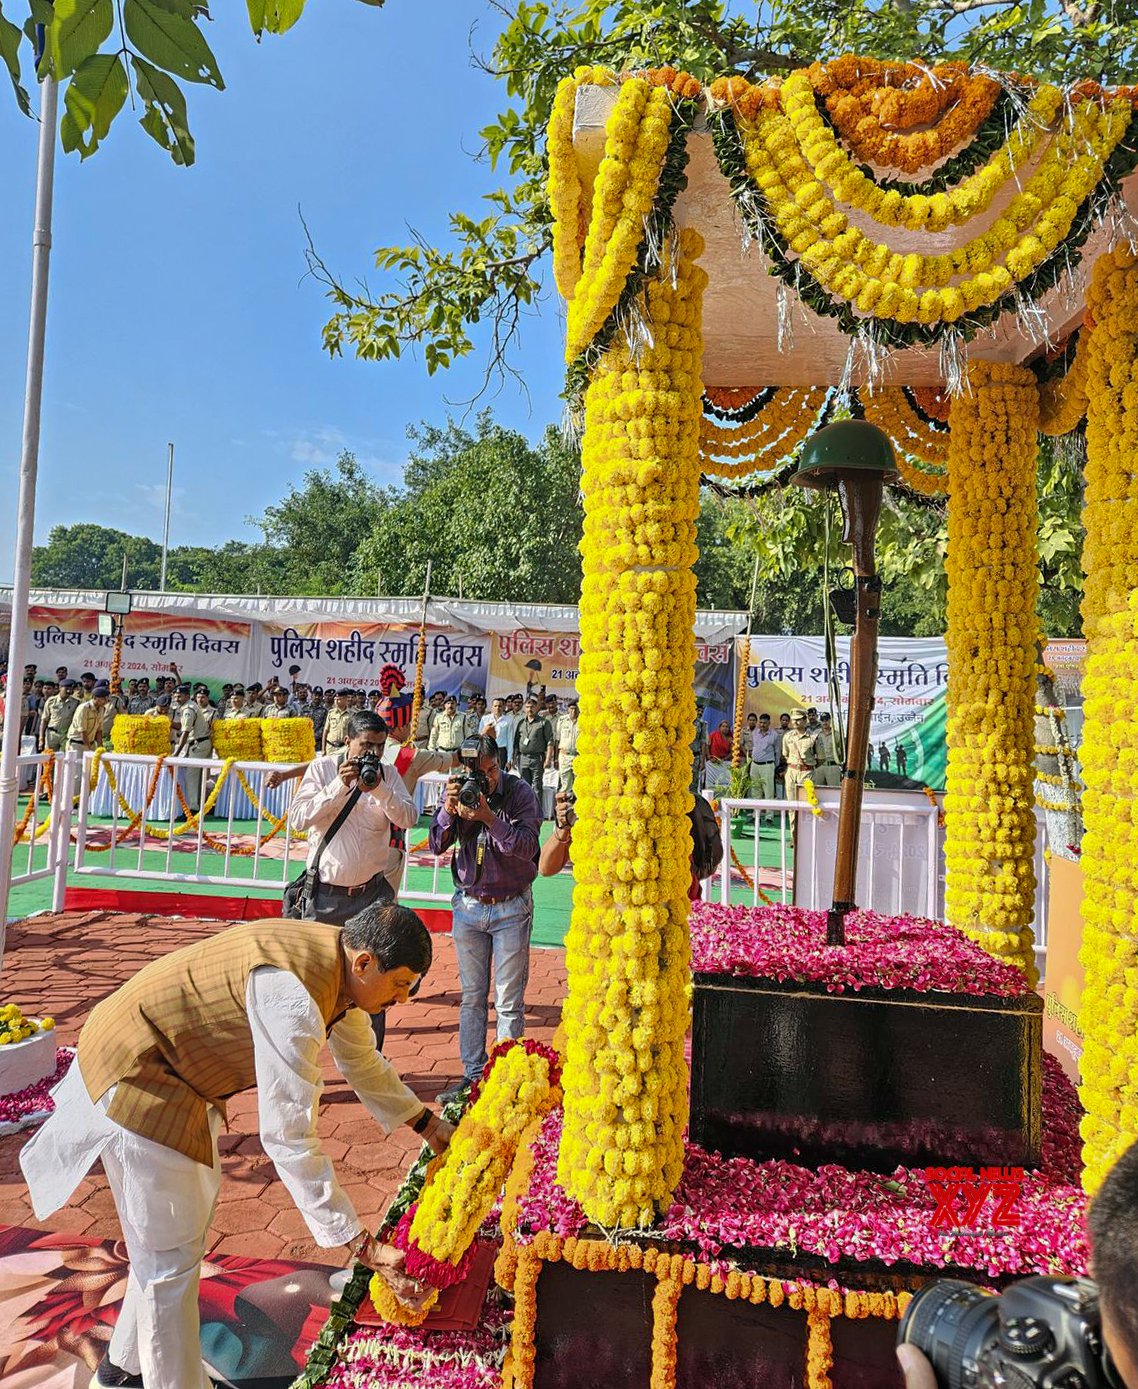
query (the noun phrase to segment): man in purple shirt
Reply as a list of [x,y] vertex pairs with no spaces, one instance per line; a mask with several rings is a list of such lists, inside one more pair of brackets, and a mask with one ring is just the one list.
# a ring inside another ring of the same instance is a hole
[[463,772],[451,778],[430,829],[430,850],[437,856],[455,844],[452,868],[456,889],[452,901],[452,930],[462,992],[459,1026],[459,1048],[464,1075],[462,1081],[439,1097],[443,1104],[461,1094],[480,1074],[487,1060],[486,1042],[491,962],[493,966],[498,1040],[518,1038],[524,1033],[524,994],[528,979],[533,910],[531,885],[537,874],[541,812],[534,792],[523,780],[500,769],[496,740],[486,735],[478,738],[479,767],[488,785],[488,795],[481,795],[477,808],[459,803]]

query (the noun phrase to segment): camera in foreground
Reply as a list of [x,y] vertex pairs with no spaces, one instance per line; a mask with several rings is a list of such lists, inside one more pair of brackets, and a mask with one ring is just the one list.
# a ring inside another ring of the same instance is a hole
[[897,1340],[915,1345],[931,1361],[940,1389],[1088,1389],[1124,1389],[1102,1340],[1097,1286],[1086,1279],[1039,1277],[1018,1281],[999,1296],[962,1281],[942,1279],[918,1291],[903,1316]]
[[475,810],[480,806],[482,797],[490,794],[489,780],[480,768],[480,740],[476,738],[467,738],[462,744],[459,751],[460,764],[462,771],[458,792],[459,804]]
[[359,784],[366,789],[371,789],[378,785],[382,778],[382,764],[380,755],[372,750],[364,750],[356,760],[355,764],[357,769]]

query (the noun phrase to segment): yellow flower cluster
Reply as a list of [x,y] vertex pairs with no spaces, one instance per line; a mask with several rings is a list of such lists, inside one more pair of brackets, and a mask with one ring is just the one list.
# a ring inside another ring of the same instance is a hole
[[1045,383],[1040,390],[1040,432],[1050,437],[1058,437],[1073,431],[1085,417],[1087,406],[1087,361],[1090,330],[1085,327],[1076,346],[1075,356],[1068,371],[1059,379]]
[[1138,1131],[1138,953],[1135,940],[1135,894],[1138,887],[1138,720],[1133,693],[1138,687],[1138,390],[1138,257],[1121,246],[1097,262],[1087,300],[1094,323],[1087,346],[1087,446],[1083,621],[1087,647],[1083,686],[1087,727],[1095,731],[1082,746],[1084,836],[1081,856],[1084,880],[1081,959],[1086,977],[1079,1020],[1086,1036],[1081,1060],[1085,1185],[1092,1194]]
[[[496,1058],[477,1098],[463,1116],[440,1164],[428,1177],[409,1227],[409,1237],[418,1250],[436,1260],[457,1267],[497,1200],[516,1157],[521,1137],[561,1099],[546,1055],[519,1044],[511,1047]],[[371,1279],[370,1291],[376,1308],[387,1320],[407,1325],[420,1325],[437,1299],[437,1289],[417,1313],[398,1303],[386,1281],[378,1274]]]
[[265,762],[296,764],[313,760],[315,753],[315,741],[312,720],[305,718],[257,719],[260,726],[263,755]]
[[701,466],[705,472],[722,478],[744,478],[756,472],[772,470],[794,454],[815,426],[826,397],[826,391],[821,389],[780,389],[754,419],[738,426],[723,426],[705,417],[701,427]]
[[895,445],[898,468],[907,487],[927,495],[941,494],[947,489],[946,470],[948,450],[948,433],[934,429],[918,416],[900,388],[883,388],[872,394],[863,391],[861,398],[865,418],[888,434]]
[[583,259],[577,248],[577,228],[581,214],[581,189],[572,142],[571,104],[584,77],[576,76],[560,85],[549,130],[549,195],[555,230],[555,276],[567,302],[566,360],[573,362],[593,341],[615,307],[637,259],[647,217],[652,211],[669,140],[673,101],[666,86],[653,86],[645,77],[625,79],[606,123],[605,151],[593,186],[591,211],[584,240]]
[[948,681],[946,827],[946,917],[994,955],[1020,966],[1034,985],[1037,977],[1030,924],[1033,915],[1035,823],[1033,801],[1037,568],[1035,562],[1038,389],[1034,374],[1021,366],[976,362],[969,369],[969,391],[953,398],[950,412],[947,629]]
[[581,273],[581,252],[586,230],[584,198],[573,140],[577,93],[580,87],[587,85],[611,85],[614,80],[613,74],[605,68],[584,66],[559,83],[554,99],[547,133],[548,189],[552,219],[553,263],[555,282],[563,298],[571,300]]
[[[263,746],[262,721],[254,719],[218,719],[213,722],[211,733],[213,748],[221,758],[231,758],[240,762],[254,762],[262,760]],[[278,720],[265,720],[264,725],[285,722]]]
[[158,756],[163,755],[168,756],[170,752],[169,721],[141,715],[117,714],[113,721],[111,731],[111,748],[117,753]]
[[699,507],[703,271],[695,263],[703,241],[687,229],[679,237],[679,255],[647,286],[644,310],[653,338],[636,362],[624,346],[613,346],[600,361],[586,393],[582,486],[585,500],[580,665],[581,732],[576,768],[578,825],[573,846],[577,887],[567,941],[565,1115],[557,1178],[596,1223],[608,1227],[648,1226],[670,1199],[680,1178],[688,1103],[684,1041],[688,1020],[691,753],[694,719],[695,530]]
[[988,230],[950,251],[932,255],[899,252],[861,232],[836,205],[801,154],[792,124],[781,111],[762,110],[753,121],[738,124],[747,166],[788,246],[818,283],[868,316],[919,324],[952,323],[965,314],[993,304],[1035,270],[1065,239],[1081,203],[1100,181],[1105,163],[1130,124],[1130,105],[1125,99],[1114,99],[1104,107],[1093,101],[1082,101],[1054,135],[1032,175]]
[[817,108],[813,84],[807,71],[796,71],[789,76],[780,88],[780,102],[804,158],[810,165],[818,182],[829,188],[837,202],[859,209],[881,225],[934,233],[968,221],[990,207],[999,192],[1030,159],[1059,112],[1064,96],[1058,86],[1041,86],[1006,141],[979,170],[942,193],[905,195],[896,189],[886,191],[877,186],[871,174],[855,164]]
[[50,1032],[55,1028],[54,1018],[48,1017],[38,1020],[25,1017],[17,1004],[0,1006],[0,1046],[16,1044],[42,1032]]

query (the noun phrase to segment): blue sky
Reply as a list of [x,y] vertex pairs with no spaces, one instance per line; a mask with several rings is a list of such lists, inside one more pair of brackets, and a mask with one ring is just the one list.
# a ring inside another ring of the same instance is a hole
[[[171,543],[215,544],[259,534],[245,523],[312,467],[330,465],[341,448],[351,448],[381,483],[398,483],[407,451],[406,426],[423,418],[442,424],[450,402],[465,402],[482,382],[475,359],[431,379],[416,360],[380,364],[328,359],[319,342],[328,302],[306,272],[298,204],[328,265],[347,279],[366,274],[375,289],[374,247],[407,241],[406,223],[437,239],[451,210],[479,211],[478,194],[498,181],[474,159],[480,130],[503,102],[499,85],[469,65],[468,30],[478,20],[475,43],[485,51],[497,30],[491,8],[466,0],[431,0],[427,25],[422,0],[390,0],[381,11],[349,0],[313,0],[291,33],[255,44],[238,0],[225,0],[207,31],[228,88],[188,87],[190,122],[198,144],[195,168],[177,169],[124,109],[104,146],[85,163],[58,152],[43,429],[36,522],[37,543],[56,525],[87,520],[160,539],[167,441],[176,443],[176,471]],[[0,298],[0,581],[10,583],[24,376],[36,131],[8,96],[0,93],[0,185],[6,192],[0,239],[6,291]],[[527,324],[518,358],[531,398],[510,383],[490,402],[498,419],[533,438],[561,414],[561,326],[553,299]]]

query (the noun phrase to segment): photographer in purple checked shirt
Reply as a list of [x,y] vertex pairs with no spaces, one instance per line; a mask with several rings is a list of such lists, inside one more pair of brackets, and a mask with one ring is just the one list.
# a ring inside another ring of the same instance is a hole
[[491,970],[493,964],[498,1041],[524,1035],[524,997],[528,976],[533,914],[532,884],[537,874],[541,812],[534,792],[522,779],[501,770],[496,740],[486,735],[465,739],[459,752],[461,766],[451,778],[430,829],[430,851],[437,856],[455,845],[451,868],[456,886],[452,901],[452,930],[462,992],[459,1025],[459,1047],[464,1079],[438,1097],[442,1104],[457,1096],[480,1074],[487,1060],[486,1040]]

